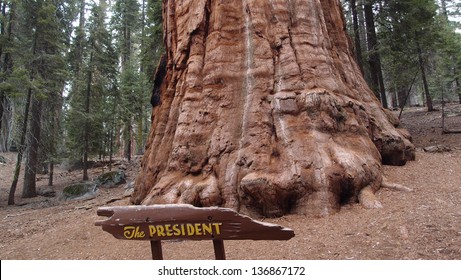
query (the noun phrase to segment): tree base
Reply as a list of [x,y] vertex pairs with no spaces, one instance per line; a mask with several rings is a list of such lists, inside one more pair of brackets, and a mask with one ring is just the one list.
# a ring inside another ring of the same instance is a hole
[[414,159],[414,149],[409,133],[400,127],[398,119],[390,112],[382,109],[377,99],[367,85],[353,58],[338,0],[312,1],[228,1],[198,0],[194,1],[165,1],[164,13],[165,42],[167,47],[166,63],[161,63],[157,72],[153,102],[152,128],[145,154],[142,161],[142,170],[136,181],[132,201],[136,204],[185,203],[197,206],[222,206],[253,215],[273,217],[291,213],[322,216],[337,212],[342,205],[360,201],[367,207],[380,207],[373,194],[379,189],[383,182],[381,164],[403,165],[408,160]]
[[[169,164],[152,188],[144,189],[146,193],[144,197],[141,189],[136,189],[132,201],[136,204],[164,204],[185,203],[200,207],[223,206],[254,216],[276,217],[291,213],[319,216],[324,216],[337,212],[343,204],[360,202],[365,208],[378,208],[382,206],[373,194],[383,185],[391,185],[383,182],[381,161],[387,164],[402,165],[408,160],[414,159],[414,148],[410,141],[402,136],[404,130],[397,128],[398,120],[389,112],[385,115],[383,110],[370,111],[355,100],[326,91],[315,91],[284,99],[273,97],[269,104],[273,105],[267,126],[271,128],[271,134],[257,142],[249,140],[240,150],[232,150],[232,144],[225,148],[228,153],[222,153],[217,157],[210,154],[204,159],[192,162],[194,148],[185,146]],[[148,146],[150,153],[145,156],[142,164],[144,172],[158,168],[159,163],[149,161],[150,156],[155,156],[158,151]],[[147,186],[146,180],[155,176],[138,176],[136,184]],[[254,136],[261,137],[263,129]],[[379,123],[377,119],[386,120]]]

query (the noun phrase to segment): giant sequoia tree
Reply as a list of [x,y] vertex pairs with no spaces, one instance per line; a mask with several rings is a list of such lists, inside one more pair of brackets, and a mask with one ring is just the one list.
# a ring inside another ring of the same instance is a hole
[[153,97],[152,128],[132,199],[135,204],[174,203],[185,203],[201,206],[217,205],[232,208],[245,213],[275,216],[291,213],[326,215],[336,211],[343,204],[359,200],[367,207],[379,206],[373,194],[383,183],[382,164],[402,165],[414,156],[414,148],[406,131],[401,128],[392,114],[381,107],[378,100],[367,86],[353,58],[350,41],[346,34],[339,0],[253,0],[231,1],[199,0],[163,0],[164,38],[167,52],[157,71]]

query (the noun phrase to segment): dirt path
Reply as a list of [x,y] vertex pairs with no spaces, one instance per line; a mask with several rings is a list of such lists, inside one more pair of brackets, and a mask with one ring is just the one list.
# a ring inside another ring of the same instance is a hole
[[[416,108],[404,113],[403,122],[410,130],[418,147],[417,160],[402,167],[384,166],[384,172],[389,181],[398,183],[412,188],[414,192],[403,192],[381,189],[377,195],[385,208],[367,211],[358,205],[345,206],[338,214],[319,219],[290,215],[277,219],[264,220],[294,229],[296,236],[288,241],[226,241],[225,246],[228,259],[457,259],[461,258],[461,134],[445,135],[440,134],[440,112],[428,113]],[[84,201],[65,201],[54,198],[39,197],[31,199],[17,199],[22,206],[6,206],[15,154],[1,154],[7,158],[7,163],[0,166],[0,259],[150,259],[150,248],[148,242],[123,241],[117,240],[94,225],[95,221],[100,219],[96,214],[97,207],[109,205],[128,205],[128,198],[124,198],[124,188],[101,189],[96,198]],[[169,259],[214,259],[212,242],[196,241],[164,242],[164,258]],[[69,181],[78,181],[79,173],[59,170],[55,188],[58,193]],[[426,153],[419,148],[442,143],[452,148],[451,152],[437,153]],[[450,117],[449,124],[461,126],[461,116]],[[133,180],[136,173],[136,166],[127,170],[128,180]],[[95,168],[91,173],[95,176],[103,171]],[[46,185],[46,180],[42,179],[38,185]]]

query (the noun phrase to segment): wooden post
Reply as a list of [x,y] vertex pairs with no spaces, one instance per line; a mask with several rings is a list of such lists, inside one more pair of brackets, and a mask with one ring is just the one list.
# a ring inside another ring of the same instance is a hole
[[163,260],[163,256],[161,242],[160,240],[151,240],[150,243],[151,244],[152,258],[154,260]]
[[213,240],[213,243],[215,255],[215,259],[218,260],[225,260],[226,258],[225,254],[225,250],[223,240]]

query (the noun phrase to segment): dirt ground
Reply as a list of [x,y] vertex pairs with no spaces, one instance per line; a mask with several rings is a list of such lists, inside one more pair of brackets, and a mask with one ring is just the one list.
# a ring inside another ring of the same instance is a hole
[[[441,134],[441,111],[428,113],[422,108],[412,108],[404,111],[401,122],[411,131],[417,150],[417,160],[402,167],[384,166],[384,172],[389,181],[411,187],[414,192],[404,192],[382,189],[376,194],[384,206],[382,209],[367,210],[358,205],[344,206],[339,213],[325,218],[310,218],[298,215],[290,215],[276,219],[265,219],[265,222],[275,223],[293,229],[296,236],[288,241],[225,241],[226,258],[242,260],[255,259],[339,260],[430,259],[461,259],[461,134]],[[12,153],[0,154],[7,159],[6,164],[0,164],[0,259],[35,259],[54,260],[58,259],[91,260],[147,259],[151,257],[149,241],[123,241],[114,238],[94,225],[94,221],[104,219],[96,215],[97,208],[103,206],[129,205],[128,197],[124,197],[125,188],[100,189],[98,195],[92,199],[76,201],[59,200],[59,192],[71,182],[77,182],[81,177],[80,172],[57,169],[54,189],[58,197],[38,197],[30,199],[21,199],[21,181],[19,182],[15,206],[6,206],[16,155]],[[163,243],[164,259],[214,259],[212,241],[175,241]],[[450,105],[448,127],[461,129],[461,105]],[[424,152],[422,148],[442,144],[452,148],[449,152],[431,153]],[[128,181],[134,180],[138,165],[127,166]],[[104,171],[101,167],[90,171],[93,178]],[[47,184],[47,177],[43,175],[37,183],[41,187]]]

